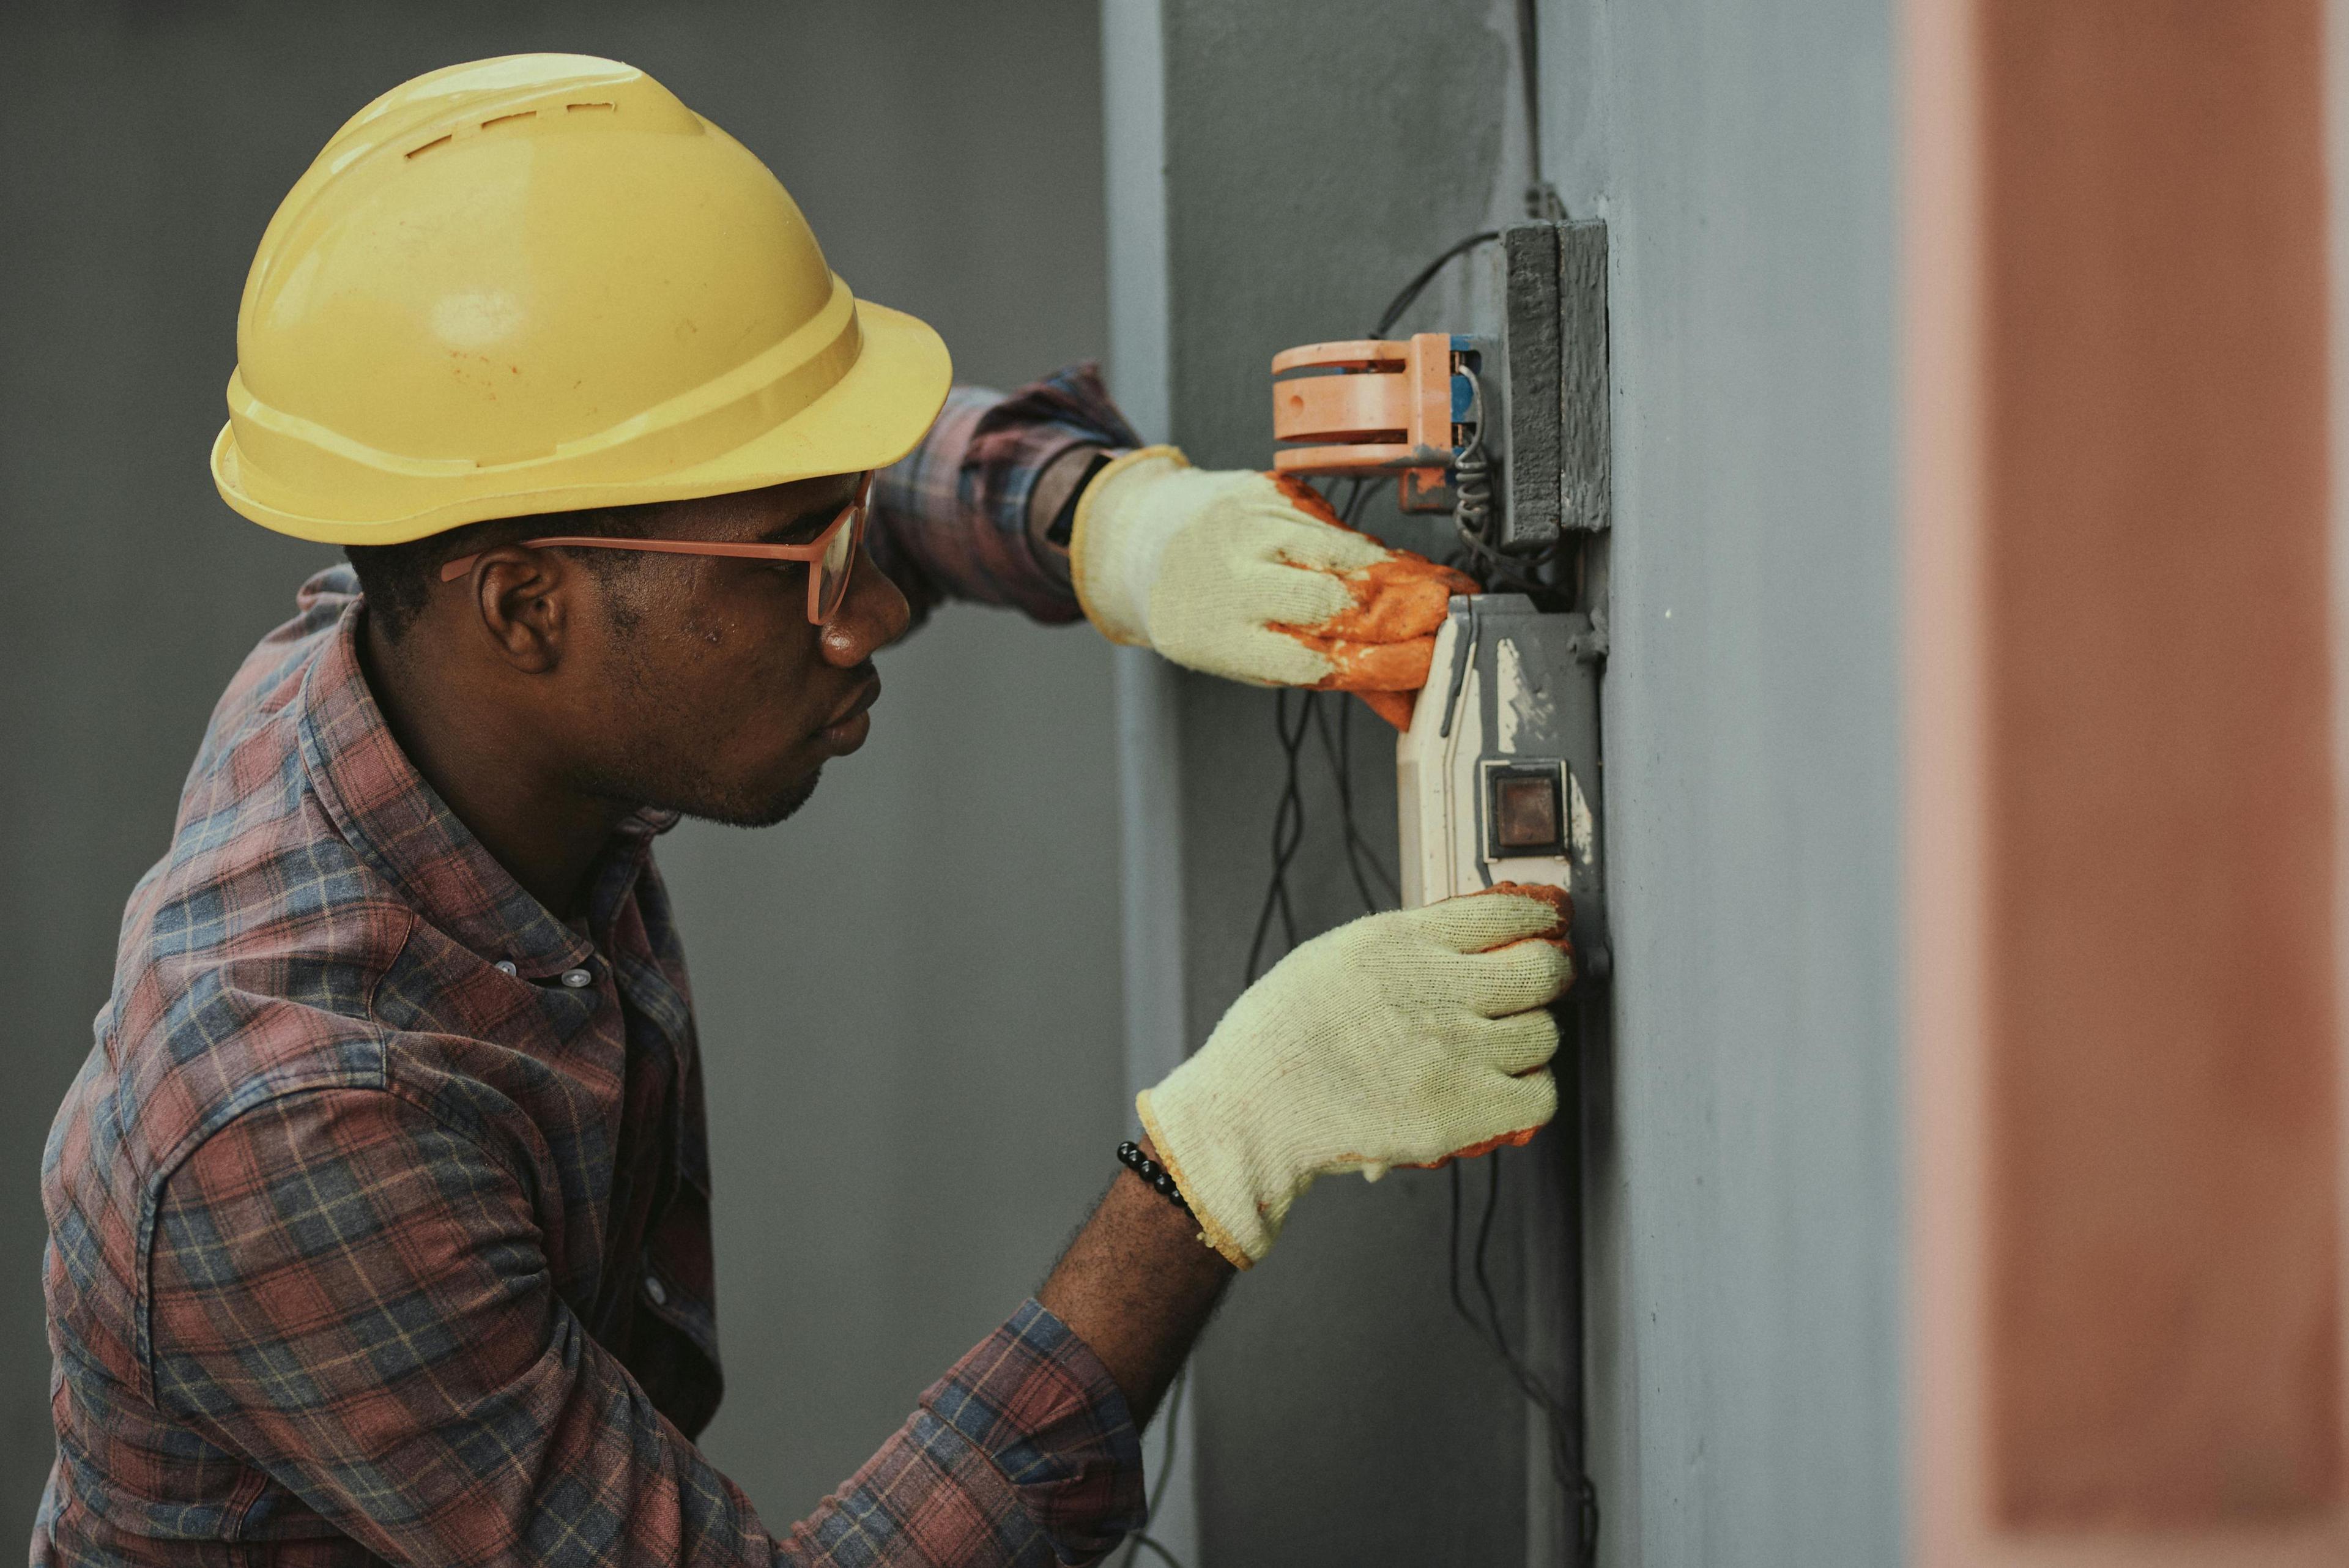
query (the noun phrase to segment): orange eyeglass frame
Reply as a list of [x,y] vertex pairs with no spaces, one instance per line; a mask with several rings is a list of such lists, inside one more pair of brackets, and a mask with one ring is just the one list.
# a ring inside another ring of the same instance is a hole
[[[620,549],[653,553],[804,563],[820,569],[810,570],[808,587],[808,617],[812,623],[823,625],[843,603],[866,527],[875,473],[867,472],[854,498],[812,543],[802,545],[679,541],[589,536],[552,535],[520,541],[527,548],[565,547]],[[470,574],[481,552],[449,560],[440,570],[442,583],[455,582]],[[829,557],[845,542],[836,562]]]

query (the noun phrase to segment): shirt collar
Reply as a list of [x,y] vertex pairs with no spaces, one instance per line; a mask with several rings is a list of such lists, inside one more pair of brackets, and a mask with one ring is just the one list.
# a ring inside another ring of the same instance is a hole
[[[364,677],[357,649],[365,605],[359,600],[347,608],[303,680],[297,729],[303,763],[322,805],[350,846],[423,918],[489,962],[509,961],[523,978],[542,979],[582,967],[594,953],[594,944],[523,889],[445,804],[402,752]],[[655,836],[675,824],[676,813],[647,809],[633,813],[614,834],[592,875],[589,929],[601,933],[633,888]]]

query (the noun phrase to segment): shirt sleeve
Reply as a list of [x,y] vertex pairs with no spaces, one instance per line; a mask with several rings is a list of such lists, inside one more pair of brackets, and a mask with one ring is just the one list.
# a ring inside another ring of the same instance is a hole
[[1032,1300],[924,1394],[914,1416],[839,1492],[778,1538],[767,1531],[744,1496],[685,1438],[560,1298],[525,1186],[502,1160],[394,1090],[334,1088],[286,1096],[249,1111],[210,1137],[170,1179],[158,1207],[150,1276],[151,1370],[158,1406],[265,1473],[374,1555],[402,1564],[876,1564],[902,1568],[1094,1562],[1140,1521],[1142,1455],[1123,1397],[1090,1350]]
[[937,421],[913,453],[878,476],[868,544],[876,563],[905,590],[918,618],[946,597],[1015,607],[1040,621],[1062,624],[1082,615],[1072,590],[1038,561],[1030,538],[1027,505],[1039,476],[1072,447],[1131,448],[1143,444],[1108,396],[1095,364],[1074,364],[1010,394],[972,386],[954,387]]

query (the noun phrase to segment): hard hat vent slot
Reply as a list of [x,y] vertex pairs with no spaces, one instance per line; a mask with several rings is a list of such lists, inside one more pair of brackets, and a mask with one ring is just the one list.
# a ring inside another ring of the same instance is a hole
[[410,151],[404,155],[409,159],[413,159],[424,153],[450,143],[453,138],[453,132],[442,136]]
[[481,129],[485,131],[494,127],[516,121],[536,118],[537,111],[533,109],[515,112],[481,122]]
[[597,110],[611,111],[616,109],[616,104],[610,101],[572,102],[565,105],[566,112],[594,111]]

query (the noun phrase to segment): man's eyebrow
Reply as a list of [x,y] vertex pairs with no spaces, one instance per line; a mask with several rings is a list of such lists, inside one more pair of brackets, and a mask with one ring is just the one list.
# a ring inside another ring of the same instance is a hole
[[795,539],[793,535],[810,536],[830,522],[854,499],[848,498],[816,503],[803,509],[792,517],[761,531],[755,542],[775,544],[804,542],[804,538]]

